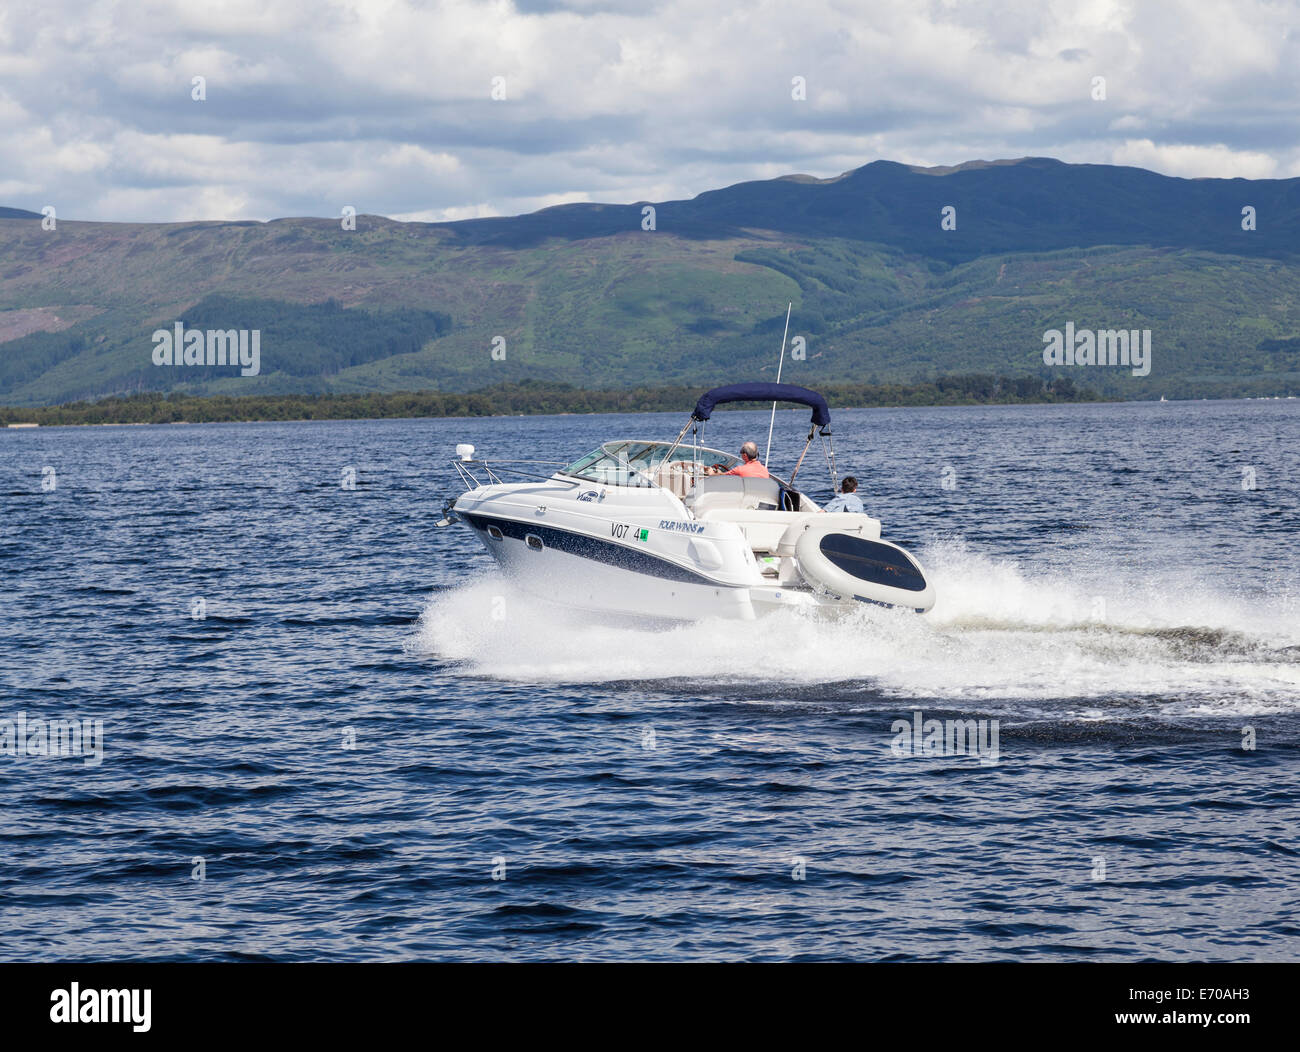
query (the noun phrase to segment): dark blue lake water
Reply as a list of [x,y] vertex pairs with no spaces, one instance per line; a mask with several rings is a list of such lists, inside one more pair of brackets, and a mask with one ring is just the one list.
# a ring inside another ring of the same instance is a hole
[[[925,617],[872,608],[840,622],[774,617],[755,624],[615,625],[516,596],[466,527],[434,529],[443,498],[455,494],[454,444],[472,441],[483,456],[571,460],[609,437],[671,438],[687,415],[50,429],[0,432],[0,683],[0,731],[37,755],[0,754],[0,959],[221,959],[1274,960],[1300,957],[1300,401],[855,411],[835,413],[837,452],[889,537],[917,551],[937,585],[939,604]],[[998,720],[1000,759],[894,755],[892,722],[922,717]],[[103,722],[102,757],[40,755],[41,727],[60,719]],[[765,412],[718,415],[709,442],[724,449],[767,430]],[[787,470],[807,412],[779,414],[773,466]]]

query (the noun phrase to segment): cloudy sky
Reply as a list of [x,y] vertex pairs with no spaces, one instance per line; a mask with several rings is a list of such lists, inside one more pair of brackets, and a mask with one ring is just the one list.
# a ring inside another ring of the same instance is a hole
[[[0,10],[0,204],[37,210],[52,203],[61,218],[139,221],[337,215],[343,206],[407,219],[451,219],[522,212],[562,202],[668,200],[748,179],[800,172],[825,178],[880,158],[928,166],[1025,155],[1139,166],[1178,176],[1300,177],[1300,0],[1008,0],[1004,2],[820,0],[225,0],[7,0]],[[192,99],[194,77],[205,77],[206,100]],[[804,78],[806,99],[793,98],[796,77]],[[1105,77],[1105,99],[1094,99],[1096,77]]]

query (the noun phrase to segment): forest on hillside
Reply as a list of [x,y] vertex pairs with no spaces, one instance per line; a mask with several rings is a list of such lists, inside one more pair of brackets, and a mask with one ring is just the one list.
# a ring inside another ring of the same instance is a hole
[[[468,394],[430,391],[354,394],[194,397],[179,392],[166,395],[156,392],[48,407],[0,408],[0,425],[31,423],[42,425],[200,423],[234,421],[276,421],[592,413],[617,413],[690,410],[703,390],[699,387],[642,387],[621,391],[580,389],[569,384],[529,381],[499,385]],[[1038,377],[1001,377],[968,373],[917,384],[839,384],[820,387],[832,408],[861,407],[997,404],[1092,401],[1099,398],[1093,390],[1076,386],[1068,377],[1046,382]]]

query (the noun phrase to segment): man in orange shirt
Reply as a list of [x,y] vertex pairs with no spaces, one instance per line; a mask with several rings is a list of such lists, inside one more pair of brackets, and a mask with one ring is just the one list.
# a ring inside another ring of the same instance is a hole
[[745,477],[769,478],[769,473],[766,467],[758,460],[756,444],[752,441],[747,441],[742,446],[740,451],[742,462],[723,474],[734,475]]

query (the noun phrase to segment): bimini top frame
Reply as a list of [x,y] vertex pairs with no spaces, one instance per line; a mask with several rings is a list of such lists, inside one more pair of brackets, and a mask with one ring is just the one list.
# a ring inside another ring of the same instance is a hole
[[742,383],[713,388],[701,396],[692,414],[692,419],[702,422],[710,419],[713,410],[717,405],[740,401],[787,402],[809,406],[813,411],[811,421],[812,425],[821,429],[822,433],[829,434],[830,417],[828,404],[823,396],[809,389],[797,385],[765,382]]
[[707,391],[699,398],[690,418],[671,446],[673,451],[691,429],[694,442],[698,445],[702,424],[710,419],[714,409],[719,405],[738,401],[785,402],[809,406],[812,410],[810,428],[804,448],[790,477],[789,484],[793,488],[799,470],[814,437],[821,436],[830,474],[832,491],[838,491],[837,473],[830,426],[830,415],[827,400],[818,393],[798,385],[766,382],[754,382],[721,386]]

